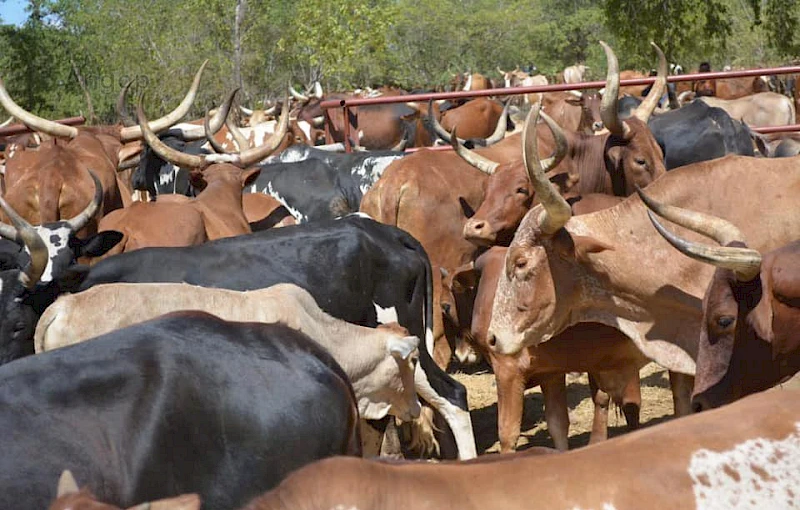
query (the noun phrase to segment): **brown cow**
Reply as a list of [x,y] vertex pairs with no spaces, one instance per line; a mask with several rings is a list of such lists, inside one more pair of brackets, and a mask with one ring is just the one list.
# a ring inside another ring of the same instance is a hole
[[[458,321],[459,337],[466,340],[490,361],[496,380],[498,400],[498,434],[501,452],[514,451],[519,437],[523,413],[525,389],[541,385],[545,403],[545,416],[549,432],[557,449],[564,450],[568,448],[568,431],[569,423],[565,377],[567,372],[589,372],[591,395],[596,408],[590,439],[591,443],[606,439],[609,396],[624,412],[630,430],[638,427],[641,402],[639,369],[648,362],[635,345],[616,329],[600,324],[581,324],[568,329],[551,341],[513,355],[496,354],[489,349],[487,334],[497,282],[504,267],[507,248],[493,247],[478,258],[473,267],[469,266],[456,270],[450,278],[445,278],[445,286],[450,283],[451,294],[441,302],[451,321]],[[464,346],[457,345],[457,355],[464,355]],[[473,311],[470,318],[465,317],[462,308]],[[470,304],[474,295],[474,307]],[[445,288],[443,296],[448,294]]]
[[125,209],[112,212],[100,221],[100,230],[115,230],[123,233],[123,240],[106,254],[111,255],[153,246],[190,246],[210,240],[250,233],[251,229],[242,207],[242,189],[256,178],[261,169],[245,169],[270,154],[282,140],[288,125],[288,111],[283,112],[277,131],[266,144],[234,154],[197,156],[181,153],[162,143],[149,128],[140,102],[137,115],[147,143],[164,160],[191,170],[192,185],[202,192],[194,199],[181,196],[169,197],[162,195],[157,202],[138,202]]
[[719,218],[677,208],[666,207],[639,193],[647,206],[668,220],[715,240],[721,247],[713,247],[683,239],[664,228],[650,212],[650,217],[660,234],[682,253],[694,259],[717,266],[703,300],[703,313],[692,407],[697,411],[725,405],[746,395],[767,389],[791,377],[800,370],[800,338],[797,333],[800,322],[800,288],[797,269],[800,258],[800,240],[761,255],[757,250],[747,248],[744,236],[733,224]]
[[[12,143],[6,149],[5,197],[14,210],[31,223],[41,224],[75,216],[91,202],[94,194],[94,186],[87,172],[88,168],[96,172],[104,190],[103,205],[96,215],[86,226],[86,233],[96,232],[96,222],[102,215],[120,207],[130,200],[131,194],[128,184],[119,180],[116,167],[125,159],[125,143],[141,139],[143,133],[139,127],[106,126],[84,127],[65,126],[36,116],[17,105],[11,98],[0,79],[0,104],[29,127],[54,137],[33,151]],[[161,131],[172,125],[187,113],[196,95],[206,61],[195,76],[192,86],[181,104],[168,115],[152,122],[152,131]]]
[[[619,98],[625,95],[637,97],[641,97],[643,92],[647,87],[649,85],[643,85],[625,86],[619,88],[618,93]],[[648,77],[644,73],[632,70],[624,70],[619,73],[620,77],[620,80],[630,80]]]
[[756,395],[721,409],[662,424],[596,445],[561,454],[521,456],[500,456],[468,462],[388,462],[342,457],[327,459],[310,464],[292,473],[276,488],[252,501],[244,510],[276,510],[361,509],[404,510],[410,508],[456,508],[513,510],[560,509],[631,510],[645,508],[654,510],[730,508],[789,508],[797,505],[797,473],[800,468],[800,392],[786,391]]
[[[601,115],[610,132],[595,136],[578,133],[566,133],[544,114],[543,117],[556,139],[557,154],[548,160],[545,172],[552,171],[550,178],[558,182],[562,194],[579,195],[591,193],[602,193],[624,196],[632,194],[636,185],[645,186],[666,172],[662,151],[647,125],[647,121],[666,87],[667,62],[661,50],[656,47],[659,57],[659,70],[658,79],[647,97],[629,120],[621,121],[617,114],[617,89],[620,83],[616,57],[611,49],[602,42],[608,58],[608,70],[606,90],[601,107]],[[534,186],[528,177],[524,160],[503,165],[486,161],[483,167],[490,175],[487,185],[486,196],[480,208],[464,227],[464,237],[477,244],[488,245],[499,243],[507,244],[523,217],[534,203]],[[456,146],[457,153],[467,156],[470,152]],[[531,141],[538,141],[539,135],[531,137]]]
[[463,138],[471,140],[474,145],[488,146],[500,141],[505,137],[508,120],[507,116],[508,112],[507,107],[503,107],[499,102],[486,98],[478,98],[467,102],[460,106],[447,110],[437,120],[436,115],[438,109],[431,99],[428,104],[428,119],[437,135],[449,143],[451,139],[450,133],[455,126],[459,126],[459,132]]
[[595,93],[572,91],[552,92],[543,94],[542,109],[560,126],[568,132],[579,132],[591,135],[603,128],[600,112],[601,96]]
[[[462,232],[465,223],[483,199],[486,174],[477,170],[451,152],[422,150],[391,163],[377,182],[363,197],[360,210],[380,222],[396,226],[412,234],[423,246],[431,261],[434,278],[438,278],[440,266],[452,270],[472,260],[477,247],[463,239]],[[501,162],[520,157],[520,135],[513,135],[492,146],[474,151]],[[446,367],[451,355],[445,342],[441,342],[443,328],[440,314],[434,314],[434,358],[439,366]],[[434,309],[438,309],[440,285],[434,285]]]
[[275,228],[297,224],[296,220],[286,208],[272,196],[261,193],[246,193],[242,195],[242,205],[244,213],[252,231],[255,232],[271,228]]

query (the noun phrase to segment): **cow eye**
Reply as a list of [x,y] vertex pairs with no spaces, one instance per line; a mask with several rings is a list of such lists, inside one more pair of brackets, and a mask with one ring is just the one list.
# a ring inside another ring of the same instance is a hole
[[717,319],[717,324],[720,328],[725,329],[729,327],[734,323],[735,319],[734,317],[730,316],[722,316],[718,318]]
[[516,193],[522,194],[527,196],[529,193],[527,189],[523,187],[519,187],[518,189],[517,187]]
[[524,269],[527,265],[527,259],[523,257],[519,257],[515,262],[515,267],[520,270]]
[[635,160],[636,164],[643,166],[646,164],[646,160],[644,158],[637,157]]

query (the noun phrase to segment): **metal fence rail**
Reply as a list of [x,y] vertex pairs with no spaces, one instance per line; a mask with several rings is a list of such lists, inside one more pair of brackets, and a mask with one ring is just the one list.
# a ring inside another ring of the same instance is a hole
[[[328,110],[342,107],[344,119],[358,118],[356,112],[350,112],[351,107],[435,100],[516,95],[524,94],[602,88],[607,84],[604,80],[574,84],[555,84],[535,86],[490,89],[475,91],[441,92],[409,95],[368,98],[352,98],[322,101],[319,106],[325,111],[326,127],[326,134],[330,134],[330,119]],[[800,66],[787,66],[771,68],[675,75],[667,78],[667,82],[679,82],[716,79],[763,76],[800,73]],[[786,126],[775,126],[756,128],[750,128],[760,133],[793,132],[800,131],[800,124]],[[620,87],[653,84],[657,77],[646,77],[620,81]],[[349,121],[344,123],[344,145],[347,152],[352,150],[350,143],[350,129],[353,127]]]

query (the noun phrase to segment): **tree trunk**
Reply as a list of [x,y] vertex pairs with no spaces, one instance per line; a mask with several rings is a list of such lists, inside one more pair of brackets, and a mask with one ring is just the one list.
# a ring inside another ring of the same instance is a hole
[[243,81],[241,72],[242,64],[242,26],[244,22],[247,5],[246,0],[237,0],[236,4],[233,39],[234,53],[234,80],[235,86],[243,89]]

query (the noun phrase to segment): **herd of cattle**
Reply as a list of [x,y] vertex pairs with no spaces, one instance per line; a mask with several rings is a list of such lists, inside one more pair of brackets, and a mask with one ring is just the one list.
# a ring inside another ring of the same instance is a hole
[[[318,83],[261,112],[236,107],[236,90],[203,119],[182,123],[198,92],[205,63],[177,109],[150,122],[139,99],[134,121],[126,110],[127,85],[120,94],[117,125],[73,127],[41,118],[17,105],[0,80],[0,106],[32,130],[3,142],[0,237],[0,507],[32,509],[188,509],[601,508],[783,508],[800,505],[800,394],[763,392],[800,371],[800,283],[800,230],[800,142],[791,136],[759,135],[750,126],[795,124],[798,90],[763,91],[763,78],[714,83],[714,93],[680,105],[687,95],[667,86],[668,64],[659,47],[657,77],[649,91],[621,89],[617,57],[603,42],[607,59],[606,87],[601,92],[529,94],[513,105],[486,98],[457,103],[433,101],[355,107],[347,120],[339,110],[322,111],[320,101],[372,94],[405,95],[392,89],[325,95]],[[463,365],[486,360],[497,378],[499,455],[478,457],[464,386],[446,372],[453,357]],[[609,402],[619,405],[630,430],[639,428],[641,400],[639,370],[652,360],[669,370],[677,420],[605,442]],[[567,373],[586,372],[595,409],[590,448],[568,451]],[[542,387],[546,423],[556,449],[534,448],[514,454],[520,434],[525,389]],[[506,87],[542,84],[543,77],[499,69]],[[433,454],[451,460],[439,463],[388,461],[402,453]],[[491,87],[483,76],[468,73],[459,87],[466,91]],[[584,65],[564,71],[564,82],[583,81]],[[346,131],[357,152],[341,153]],[[454,149],[402,151],[443,143]]]

